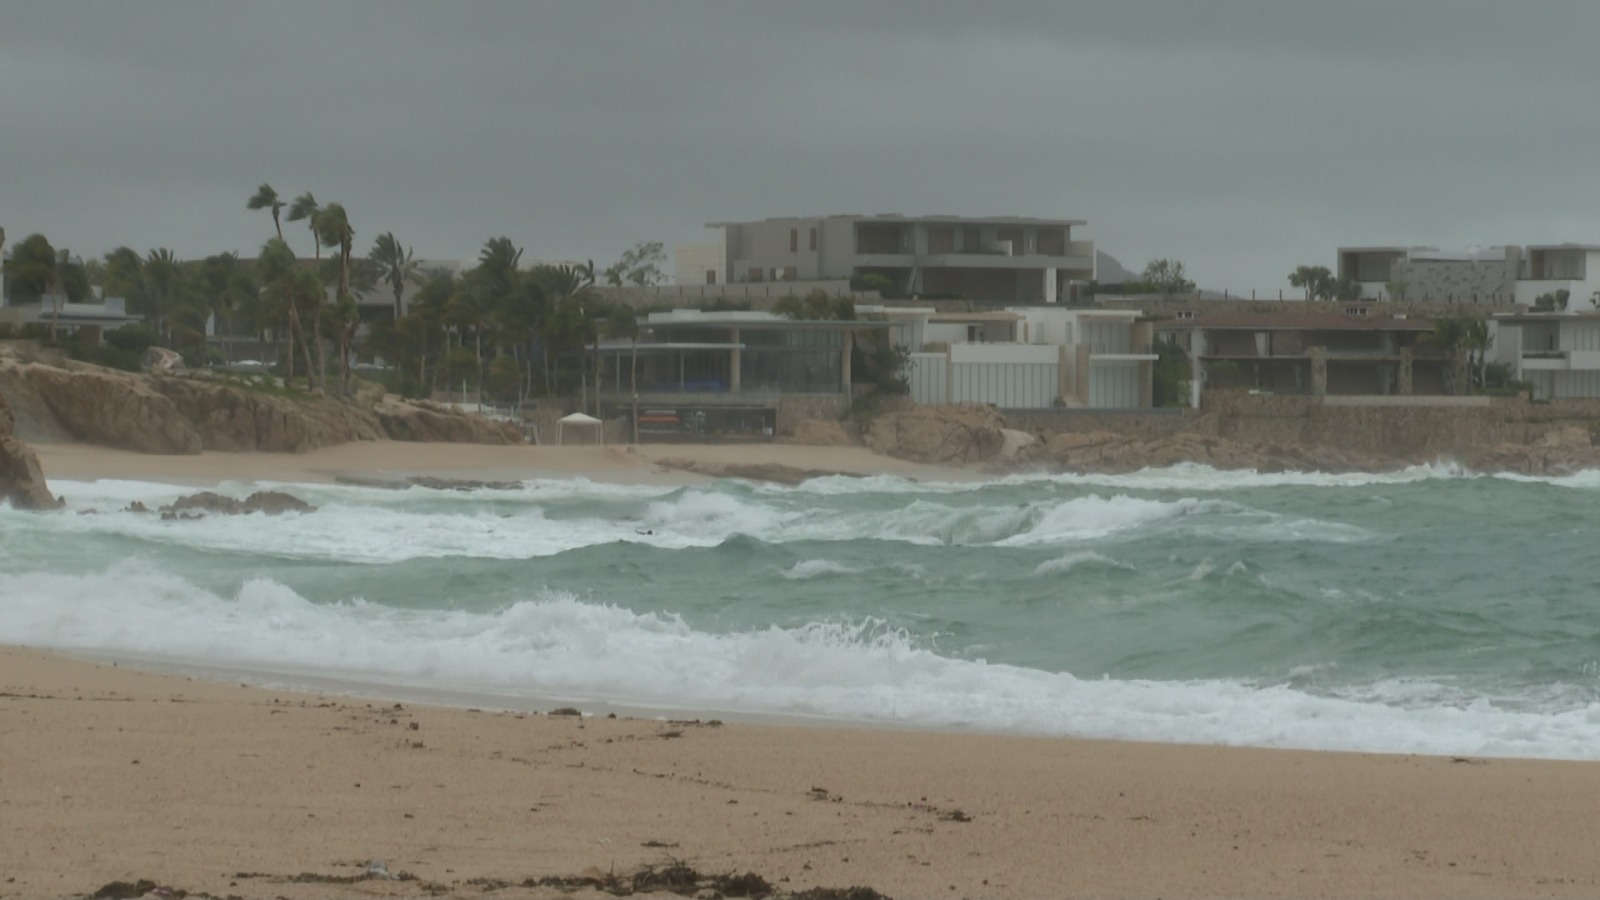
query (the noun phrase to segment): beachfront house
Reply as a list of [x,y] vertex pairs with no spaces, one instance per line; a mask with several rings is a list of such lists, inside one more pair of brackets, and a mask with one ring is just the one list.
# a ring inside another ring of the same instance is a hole
[[1075,238],[1073,230],[1085,226],[1084,220],[1015,217],[909,216],[887,214],[776,218],[757,221],[709,223],[717,233],[716,241],[677,247],[679,284],[720,284],[847,280],[875,276],[887,293],[910,297],[957,297],[988,304],[1056,303],[1070,298],[1075,286],[1095,278],[1094,242]]
[[859,336],[867,334],[883,340],[890,325],[879,316],[844,320],[794,320],[767,312],[677,309],[652,312],[642,320],[640,341],[602,341],[599,345],[602,401],[619,412],[637,416],[639,435],[645,440],[681,437],[768,437],[797,420],[842,417],[851,402],[852,349]]
[[894,324],[890,340],[911,349],[910,389],[913,399],[920,404],[987,403],[1010,410],[1065,408],[1123,409],[1151,407],[1154,355],[1151,324],[1133,310],[1079,309],[1054,306],[1021,306],[964,312],[941,312],[929,307],[868,307]]
[[1547,312],[1497,315],[1490,318],[1491,338],[1488,360],[1510,366],[1513,379],[1531,383],[1534,397],[1542,399],[1582,398],[1600,398],[1600,312],[1570,313]]
[[1156,334],[1174,341],[1190,360],[1190,403],[1198,408],[1202,388],[1243,389],[1263,393],[1320,396],[1444,394],[1453,355],[1426,339],[1435,329],[1430,320],[1371,316],[1367,306],[1351,305],[1342,312],[1266,313],[1240,312],[1194,314],[1157,323]]
[[1535,306],[1543,297],[1564,297],[1569,308],[1586,307],[1600,286],[1600,245],[1556,244],[1552,245],[1511,245],[1454,250],[1431,247],[1339,247],[1337,275],[1354,279],[1360,284],[1362,298],[1448,304]]

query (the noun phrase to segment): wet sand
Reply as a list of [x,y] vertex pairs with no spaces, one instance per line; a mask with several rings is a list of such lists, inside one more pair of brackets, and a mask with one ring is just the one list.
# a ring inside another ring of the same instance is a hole
[[[892,897],[1593,897],[1600,891],[1593,816],[1600,807],[1600,770],[1595,764],[1279,751],[868,729],[492,712],[295,693],[158,674],[21,648],[0,649],[0,897],[80,897],[114,881],[139,881],[222,897],[572,897],[540,879],[604,878],[680,863],[707,875],[755,873],[782,891],[863,885]],[[361,878],[375,858],[407,881]]]

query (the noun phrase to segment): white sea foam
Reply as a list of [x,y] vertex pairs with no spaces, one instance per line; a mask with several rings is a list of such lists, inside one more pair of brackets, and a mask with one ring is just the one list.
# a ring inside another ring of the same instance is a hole
[[1029,529],[996,542],[1002,546],[1026,546],[1088,540],[1142,527],[1149,524],[1203,510],[1219,511],[1235,507],[1215,501],[1201,501],[1189,498],[1172,501],[1151,500],[1120,495],[1108,498],[1091,495],[1073,499],[1047,508]]
[[1067,675],[939,655],[907,634],[867,618],[719,635],[696,630],[676,616],[642,614],[553,592],[532,592],[527,599],[494,612],[400,610],[355,598],[339,604],[312,604],[279,582],[253,578],[222,596],[146,564],[124,563],[86,574],[0,574],[0,641],[59,648],[131,653],[190,664],[247,666],[293,675],[338,674],[352,679],[499,694],[566,695],[698,710],[834,716],[865,721],[1047,734],[1392,752],[1600,759],[1600,704],[1526,696],[1466,700],[1446,687],[1418,681],[1380,682],[1342,696],[1317,695],[1292,687],[1221,680],[1170,682],[1077,678]]
[[1130,566],[1095,551],[1079,551],[1068,553],[1060,557],[1044,561],[1035,567],[1033,575],[1041,575],[1066,573],[1083,567],[1101,567],[1131,570]]
[[790,580],[805,580],[825,576],[849,574],[857,573],[862,570],[832,560],[816,559],[799,561],[783,572],[783,577]]

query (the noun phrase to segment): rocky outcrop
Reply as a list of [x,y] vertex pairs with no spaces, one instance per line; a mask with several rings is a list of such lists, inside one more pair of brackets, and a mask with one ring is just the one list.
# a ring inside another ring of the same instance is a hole
[[152,388],[150,379],[95,367],[60,368],[36,363],[20,366],[16,373],[25,387],[38,397],[62,429],[79,441],[155,454],[198,454],[203,448],[200,432],[183,416],[171,400]]
[[248,391],[228,385],[184,378],[153,378],[154,389],[172,401],[182,418],[197,431],[204,449],[223,451],[299,452],[361,440],[378,440],[387,436],[374,415],[354,406],[310,395]]
[[208,513],[235,515],[259,512],[269,515],[277,515],[287,512],[307,513],[315,511],[316,507],[289,494],[277,491],[260,491],[253,493],[242,501],[213,492],[206,491],[195,494],[187,495],[160,509],[161,517],[165,519],[199,518]]
[[655,464],[664,469],[691,472],[713,478],[729,478],[796,486],[810,479],[835,476],[860,477],[858,473],[795,467],[776,463],[734,463],[678,458],[665,458]]
[[58,500],[50,493],[37,457],[27,445],[13,437],[14,417],[4,395],[0,393],[0,499],[8,500],[14,508],[33,510],[53,509],[60,505]]
[[1005,448],[1004,419],[995,407],[984,405],[952,405],[948,406],[924,406],[889,414],[875,419],[865,434],[868,447],[876,452],[915,462],[944,465],[967,465],[988,463],[997,459]]
[[138,375],[75,362],[54,365],[6,358],[0,353],[0,390],[20,399],[29,429],[37,439],[79,441],[152,454],[186,454],[210,451],[300,452],[356,441],[384,439],[495,444],[523,443],[522,431],[514,424],[435,405],[385,398],[376,386],[359,392],[353,402],[285,390],[267,383],[249,387],[203,377]]
[[526,442],[516,423],[461,413],[431,403],[411,403],[388,396],[375,410],[376,418],[385,434],[393,440],[513,445]]

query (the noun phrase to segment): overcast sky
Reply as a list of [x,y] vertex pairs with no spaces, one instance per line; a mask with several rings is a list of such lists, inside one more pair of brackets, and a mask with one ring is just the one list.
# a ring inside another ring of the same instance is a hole
[[167,246],[186,259],[232,249],[252,256],[271,231],[268,215],[245,210],[245,199],[265,180],[287,198],[306,190],[349,209],[360,253],[390,229],[423,258],[473,257],[486,239],[505,234],[537,258],[592,258],[603,266],[635,242],[705,240],[704,222],[847,212],[1033,216],[1087,219],[1083,235],[1136,271],[1152,257],[1180,258],[1204,288],[1277,291],[1298,263],[1333,265],[1337,245],[1600,242],[1600,3],[1588,0],[1110,0],[1099,2],[603,2],[76,2],[0,0],[0,222],[12,243],[35,231],[81,254]]

